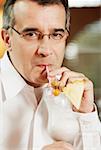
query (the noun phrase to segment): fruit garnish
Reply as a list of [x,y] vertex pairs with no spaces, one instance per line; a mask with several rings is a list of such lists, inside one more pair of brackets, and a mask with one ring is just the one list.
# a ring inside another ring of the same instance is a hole
[[54,88],[59,87],[59,82],[54,80],[54,81],[51,82],[52,87]]
[[66,87],[63,88],[63,92],[68,98],[73,105],[78,109],[80,108],[80,106],[81,102],[84,89],[84,82],[82,81],[77,80],[71,83],[68,83]]
[[58,96],[59,95],[61,91],[58,89],[53,89],[53,92],[54,96]]

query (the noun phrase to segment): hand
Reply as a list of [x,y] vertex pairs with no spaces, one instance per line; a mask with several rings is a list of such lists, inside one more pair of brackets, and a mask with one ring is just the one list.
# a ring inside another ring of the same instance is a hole
[[68,86],[66,85],[70,82],[76,81],[74,80],[79,80],[84,82],[84,88],[81,104],[79,110],[77,110],[74,106],[73,109],[74,111],[78,111],[84,113],[88,113],[93,111],[94,107],[94,95],[93,88],[93,84],[86,76],[81,73],[75,72],[70,70],[65,67],[63,67],[61,68],[56,70],[49,73],[49,75],[53,82],[53,80],[55,80],[57,74],[61,75],[60,81],[59,82],[59,86],[61,87]]
[[74,150],[72,145],[68,143],[63,141],[58,141],[60,142],[55,142],[52,144],[46,146],[41,150]]

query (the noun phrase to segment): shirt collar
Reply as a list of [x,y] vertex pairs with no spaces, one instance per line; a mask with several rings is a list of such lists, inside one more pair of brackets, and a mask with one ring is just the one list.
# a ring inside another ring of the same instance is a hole
[[25,86],[26,85],[27,85],[26,83],[16,70],[11,63],[7,55],[7,52],[2,59],[1,62],[1,78],[4,89],[4,94],[5,92],[6,99],[10,99],[18,94]]

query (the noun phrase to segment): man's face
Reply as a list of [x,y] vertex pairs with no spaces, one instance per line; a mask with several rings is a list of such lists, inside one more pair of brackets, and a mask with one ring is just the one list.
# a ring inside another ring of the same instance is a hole
[[15,23],[14,28],[21,33],[27,31],[39,31],[44,34],[43,39],[39,40],[40,41],[29,40],[23,37],[22,37],[13,30],[12,29],[12,34],[10,35],[10,39],[12,51],[10,52],[10,56],[13,64],[17,70],[26,80],[34,85],[41,85],[47,82],[47,78],[46,67],[47,65],[50,71],[60,67],[62,64],[65,48],[65,40],[57,41],[49,39],[50,38],[46,35],[52,33],[56,31],[56,34],[60,33],[61,29],[65,30],[65,26],[66,16],[64,7],[61,5],[54,5],[42,6],[37,4],[37,3],[30,1],[19,1],[15,3],[14,9]]

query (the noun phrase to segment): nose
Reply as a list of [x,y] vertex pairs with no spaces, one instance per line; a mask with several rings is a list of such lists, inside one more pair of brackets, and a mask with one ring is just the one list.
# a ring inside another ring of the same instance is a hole
[[46,57],[52,54],[51,43],[50,45],[49,37],[48,36],[44,36],[42,40],[40,41],[37,51],[37,55],[38,55],[42,57]]

